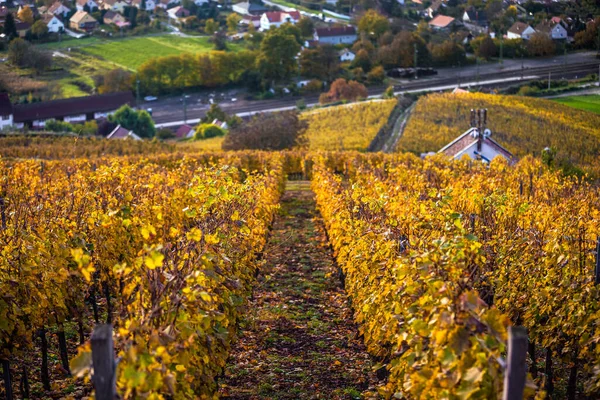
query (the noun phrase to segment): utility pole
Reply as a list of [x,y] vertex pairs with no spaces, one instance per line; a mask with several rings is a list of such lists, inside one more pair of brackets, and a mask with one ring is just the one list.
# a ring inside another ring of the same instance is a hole
[[139,89],[140,81],[138,78],[136,81],[136,106],[139,107],[140,105],[140,91]]
[[417,66],[418,54],[417,45],[418,44],[414,43],[414,63],[415,75],[415,79],[418,79],[418,71]]
[[184,92],[183,99],[183,106],[184,120],[184,124],[188,123],[187,122],[187,109],[186,96]]

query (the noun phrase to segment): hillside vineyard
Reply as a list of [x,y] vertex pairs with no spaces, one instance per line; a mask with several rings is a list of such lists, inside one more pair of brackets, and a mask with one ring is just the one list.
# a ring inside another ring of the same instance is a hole
[[[526,326],[530,338],[527,396],[553,392],[565,398],[585,393],[594,398],[600,393],[599,361],[596,344],[599,339],[600,297],[594,273],[600,217],[600,198],[597,187],[549,170],[539,161],[527,156],[512,168],[499,159],[487,165],[466,160],[452,162],[436,156],[424,160],[410,154],[306,153],[300,151],[277,153],[248,152],[190,155],[173,154],[51,161],[0,159],[0,350],[4,370],[11,369],[16,391],[24,391],[23,377],[49,390],[55,380],[75,382],[90,393],[89,370],[91,355],[89,336],[97,323],[111,322],[118,359],[116,389],[123,399],[216,399],[220,378],[261,267],[261,258],[288,174],[303,175],[311,183],[360,333],[370,355],[388,375],[375,390],[381,398],[488,399],[502,397],[509,326]],[[48,369],[48,343],[56,336],[60,345],[50,354],[64,370]],[[544,375],[537,367],[545,362]],[[76,342],[79,354],[71,354]]]

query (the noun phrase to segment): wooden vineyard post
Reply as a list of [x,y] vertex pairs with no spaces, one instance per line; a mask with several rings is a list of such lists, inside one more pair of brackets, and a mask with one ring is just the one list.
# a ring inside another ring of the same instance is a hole
[[12,383],[10,369],[10,362],[7,360],[2,360],[3,377],[5,389],[5,395],[7,400],[13,400]]
[[108,324],[101,324],[96,327],[93,332],[91,338],[93,373],[92,381],[95,391],[95,398],[98,400],[113,400],[117,398],[116,391],[116,365],[114,353],[114,347],[112,333],[112,325]]
[[527,332],[525,328],[520,326],[509,327],[508,336],[508,354],[504,382],[503,400],[522,400],[526,382],[527,368],[526,360],[528,344]]
[[595,285],[598,285],[600,282],[600,236],[597,240],[596,247],[596,254],[595,273]]

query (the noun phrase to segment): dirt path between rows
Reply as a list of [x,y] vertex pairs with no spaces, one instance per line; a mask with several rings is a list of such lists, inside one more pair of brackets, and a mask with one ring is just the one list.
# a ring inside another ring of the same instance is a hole
[[327,244],[322,220],[315,208],[315,202],[308,182],[290,182],[282,200],[281,209],[275,221],[270,240],[265,250],[264,265],[251,301],[248,306],[247,317],[240,328],[240,337],[235,345],[220,388],[221,399],[349,399],[374,398],[376,383],[371,362],[358,335],[344,291],[340,287],[333,255]]

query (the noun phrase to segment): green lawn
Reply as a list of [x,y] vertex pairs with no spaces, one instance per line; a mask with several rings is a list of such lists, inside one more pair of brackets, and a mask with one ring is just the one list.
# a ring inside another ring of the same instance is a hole
[[[213,47],[209,41],[209,37],[200,37],[188,38],[169,35],[164,36],[144,37],[129,39],[110,41],[106,41],[102,43],[94,44],[80,48],[81,51],[100,57],[108,62],[126,69],[134,70],[150,58],[173,55],[177,55],[183,53],[199,53],[211,51]],[[230,51],[239,51],[242,47],[236,44],[228,44]]]
[[555,101],[571,107],[596,113],[596,114],[600,114],[600,95],[588,95],[584,96],[573,96],[558,98],[554,99]]

